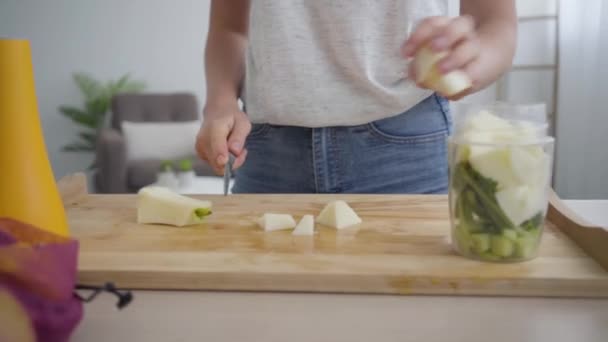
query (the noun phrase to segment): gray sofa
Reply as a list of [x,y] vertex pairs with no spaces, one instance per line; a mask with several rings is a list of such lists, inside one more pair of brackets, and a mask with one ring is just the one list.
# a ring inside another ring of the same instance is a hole
[[[135,122],[191,121],[197,119],[199,115],[197,103],[195,96],[188,93],[173,93],[171,94],[123,94],[113,97],[111,106],[112,112],[110,127],[99,131],[96,149],[96,160],[97,170],[95,176],[96,191],[100,193],[130,193],[135,192],[141,188],[156,181],[156,175],[161,165],[161,160],[128,161],[124,139],[121,133],[121,122],[125,120]],[[209,165],[193,156],[193,167],[198,176],[215,176]]]

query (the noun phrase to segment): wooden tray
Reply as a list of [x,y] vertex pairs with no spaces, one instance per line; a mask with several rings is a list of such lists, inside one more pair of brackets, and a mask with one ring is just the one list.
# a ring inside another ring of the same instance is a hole
[[[195,227],[179,228],[157,225],[140,225],[135,222],[135,195],[87,195],[83,175],[75,175],[62,180],[60,185],[73,237],[80,240],[79,283],[92,285],[112,281],[119,287],[137,289],[225,290],[408,294],[539,296],[608,297],[608,273],[601,265],[608,269],[608,231],[588,225],[566,209],[556,196],[552,197],[548,220],[541,244],[539,258],[523,263],[497,264],[472,261],[456,255],[450,247],[447,196],[375,195],[259,195],[197,196],[214,202],[214,213],[204,224]],[[253,219],[266,211],[291,213],[298,219],[305,214],[317,214],[326,203],[334,199],[345,199],[360,214],[364,222],[359,228],[342,231],[319,227],[314,237],[293,237],[288,230],[266,233],[255,226]]]

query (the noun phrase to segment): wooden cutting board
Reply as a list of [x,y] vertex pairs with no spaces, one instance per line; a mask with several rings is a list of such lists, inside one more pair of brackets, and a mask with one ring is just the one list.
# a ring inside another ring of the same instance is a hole
[[[61,187],[72,233],[80,242],[79,283],[97,285],[111,280],[119,287],[135,289],[179,289],[408,294],[608,297],[608,273],[551,222],[547,223],[538,258],[525,263],[498,264],[473,261],[456,255],[450,247],[447,196],[369,195],[262,195],[194,196],[213,201],[213,215],[201,226],[180,228],[158,225],[140,225],[136,223],[135,195],[91,195],[79,192],[65,182]],[[339,231],[317,225],[315,237],[293,237],[289,231],[264,232],[255,225],[254,219],[265,212],[291,213],[297,219],[306,214],[317,214],[327,202],[336,199],[347,200],[364,221],[358,228]]]

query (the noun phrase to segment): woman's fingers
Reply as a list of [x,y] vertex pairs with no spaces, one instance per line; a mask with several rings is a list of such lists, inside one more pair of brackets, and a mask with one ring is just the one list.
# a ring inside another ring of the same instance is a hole
[[402,47],[402,52],[405,57],[413,57],[415,53],[421,46],[441,32],[450,21],[450,17],[430,17],[425,19],[418,25]]
[[475,37],[470,39],[464,40],[459,44],[455,46],[449,54],[438,63],[438,67],[441,73],[445,74],[453,70],[460,69],[474,60],[479,56],[481,48],[479,40]]
[[460,16],[453,19],[438,32],[435,36],[431,38],[430,45],[431,49],[437,52],[450,49],[462,41],[471,38],[474,34],[474,22],[471,16]]

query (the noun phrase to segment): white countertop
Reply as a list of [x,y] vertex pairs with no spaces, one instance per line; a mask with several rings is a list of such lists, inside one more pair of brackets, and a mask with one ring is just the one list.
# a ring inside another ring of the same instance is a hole
[[[115,297],[105,294],[85,306],[85,317],[71,341],[282,341],[297,342],[330,341],[334,342],[407,341],[431,342],[435,341],[500,342],[551,341],[608,342],[608,300],[586,299],[467,297],[312,294],[156,291],[136,291],[133,303],[121,312],[115,308]],[[565,201],[573,210],[592,223],[608,227],[608,201]]]

